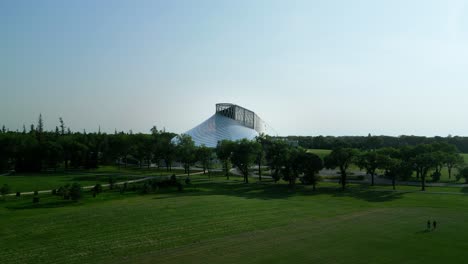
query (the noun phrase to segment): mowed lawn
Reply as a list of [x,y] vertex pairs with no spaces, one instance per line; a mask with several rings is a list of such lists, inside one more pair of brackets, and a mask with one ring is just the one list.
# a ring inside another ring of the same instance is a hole
[[[0,203],[0,225],[1,263],[276,263],[448,263],[459,262],[468,256],[468,224],[468,195],[458,194],[401,193],[376,191],[355,188],[345,192],[330,187],[319,189],[316,193],[299,185],[294,193],[284,184],[244,184],[235,179],[228,182],[222,179],[211,180],[194,177],[193,184],[186,187],[184,191],[168,190],[163,193],[143,195],[133,194],[104,193],[93,199],[87,192],[83,201],[77,203],[63,202],[56,197],[42,196],[40,204],[37,208],[31,205],[30,197],[10,198]],[[427,219],[436,219],[439,225],[436,231],[425,232]]]
[[114,167],[108,167],[104,167],[94,170],[85,170],[73,172],[65,172],[61,171],[54,173],[55,172],[33,173],[17,173],[13,175],[4,176],[0,176],[0,186],[7,184],[10,186],[11,192],[29,192],[37,190],[49,190],[58,188],[67,184],[71,184],[75,182],[79,183],[83,186],[90,186],[98,183],[103,184],[108,184],[110,176],[116,181],[124,181],[133,180],[150,176],[165,176],[173,174],[180,174],[184,172],[181,170],[174,170],[169,172],[164,169],[153,169],[123,168],[119,169]]
[[[79,183],[83,186],[90,186],[98,183],[103,184],[107,184],[109,180],[110,175],[104,175],[88,173],[84,174],[80,173],[76,174],[67,174],[59,173],[57,174],[22,174],[10,176],[0,176],[0,185],[7,184],[10,186],[12,192],[26,192],[56,189],[67,184],[71,184],[75,182]],[[130,176],[112,175],[116,181],[123,181],[141,178],[141,176]]]

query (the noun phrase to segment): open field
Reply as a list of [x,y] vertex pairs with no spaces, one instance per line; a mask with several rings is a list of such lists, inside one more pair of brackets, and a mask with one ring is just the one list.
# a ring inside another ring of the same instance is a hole
[[[10,197],[0,203],[0,235],[2,243],[2,258],[10,263],[229,263],[363,263],[426,263],[457,262],[466,256],[468,229],[466,222],[468,218],[468,195],[380,191],[352,184],[350,191],[340,192],[337,184],[321,183],[318,191],[314,193],[307,187],[298,185],[295,193],[291,192],[285,184],[257,183],[243,184],[238,177],[226,182],[223,177],[209,180],[204,176],[195,176],[192,184],[182,192],[171,190],[155,194],[141,195],[132,193],[122,194],[106,192],[93,199],[88,192],[84,200],[76,203],[43,194],[39,206],[33,206],[29,197]],[[426,221],[434,218],[439,222],[438,230],[425,232]],[[459,193],[464,193],[459,188],[452,188]],[[439,190],[431,187],[428,191]]]
[[313,153],[319,156],[319,157],[323,159],[326,156],[330,154],[331,150],[323,149],[308,149],[307,151],[311,153]]

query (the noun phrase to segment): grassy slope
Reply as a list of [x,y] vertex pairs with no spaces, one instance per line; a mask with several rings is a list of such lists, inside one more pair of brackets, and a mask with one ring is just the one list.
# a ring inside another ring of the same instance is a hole
[[[316,194],[298,185],[297,193],[290,192],[284,184],[252,184],[246,185],[236,181],[215,183],[200,179],[182,193],[153,194],[144,196],[130,194],[122,195],[111,193],[103,194],[94,199],[87,196],[83,202],[72,204],[61,202],[55,197],[42,197],[41,208],[31,208],[30,201],[12,198],[0,204],[0,235],[2,243],[2,257],[13,263],[113,263],[117,261],[124,263],[225,263],[351,263],[392,263],[396,262],[413,263],[423,262],[428,263],[455,262],[466,255],[468,227],[465,223],[468,215],[465,209],[468,205],[468,196],[412,193],[372,192],[364,188],[342,193],[334,189],[324,188]],[[425,232],[425,222],[435,217],[439,222],[439,229],[433,232]]]
[[79,183],[83,186],[89,186],[98,183],[104,184],[109,182],[108,181],[111,174],[117,181],[123,181],[141,178],[147,176],[169,175],[173,173],[184,173],[181,171],[166,172],[163,168],[162,170],[154,169],[120,169],[113,167],[102,167],[95,170],[72,172],[65,172],[32,174],[20,173],[9,176],[0,176],[0,186],[7,183],[10,187],[12,192],[21,192],[39,190],[47,190],[57,188],[61,186],[75,182]]

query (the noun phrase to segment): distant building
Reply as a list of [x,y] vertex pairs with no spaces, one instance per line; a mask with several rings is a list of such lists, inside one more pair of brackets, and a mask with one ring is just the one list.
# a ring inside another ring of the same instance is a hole
[[216,147],[218,141],[225,140],[231,140],[233,141],[246,138],[250,140],[262,133],[267,133],[266,125],[265,122],[252,111],[237,105],[228,103],[220,103],[216,105],[216,111],[214,115],[199,125],[187,131],[184,134],[190,135],[197,146],[204,145],[208,147]]

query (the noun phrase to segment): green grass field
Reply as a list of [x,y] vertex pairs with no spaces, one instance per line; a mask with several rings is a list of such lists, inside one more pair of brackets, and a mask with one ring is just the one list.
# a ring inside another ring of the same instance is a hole
[[323,159],[326,156],[330,154],[331,150],[323,149],[308,149],[307,152],[313,153],[317,155],[321,158]]
[[[462,194],[463,190],[453,188],[454,194],[443,194],[412,192],[395,192],[374,190],[364,186],[352,185],[349,191],[341,192],[337,184],[321,183],[317,192],[299,184],[293,193],[285,184],[259,183],[243,184],[235,176],[229,182],[222,177],[208,179],[204,176],[194,176],[193,184],[186,187],[184,191],[168,190],[161,193],[144,195],[129,193],[123,195],[113,192],[106,192],[93,199],[87,192],[84,199],[77,203],[66,201],[44,194],[38,206],[33,206],[29,197],[9,197],[0,202],[0,232],[2,253],[0,259],[9,263],[366,263],[448,263],[459,262],[467,256],[468,216],[468,196]],[[439,225],[436,231],[425,231],[427,219],[436,219]],[[450,190],[430,187],[429,191]]]
[[28,192],[38,190],[48,190],[57,188],[74,182],[78,182],[83,186],[89,186],[99,183],[106,184],[111,176],[117,181],[123,181],[132,180],[148,176],[161,176],[170,175],[174,173],[179,174],[184,172],[180,170],[175,170],[168,172],[164,169],[153,169],[123,168],[119,169],[115,167],[105,166],[95,170],[68,172],[53,172],[34,174],[22,173],[6,176],[0,176],[0,186],[7,183],[10,187],[12,192]]

